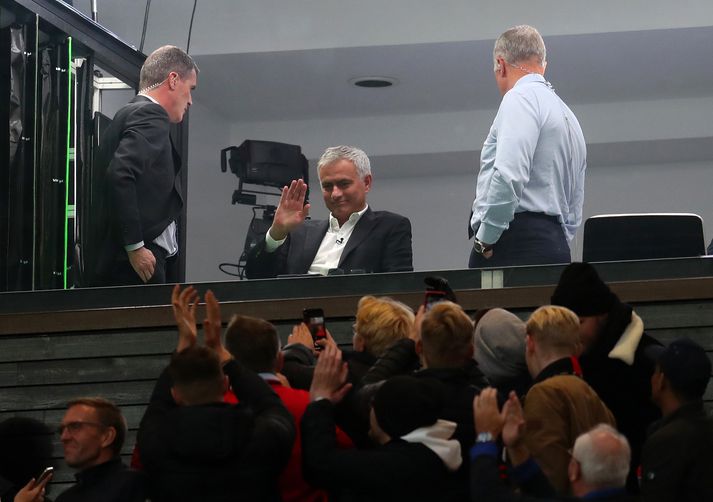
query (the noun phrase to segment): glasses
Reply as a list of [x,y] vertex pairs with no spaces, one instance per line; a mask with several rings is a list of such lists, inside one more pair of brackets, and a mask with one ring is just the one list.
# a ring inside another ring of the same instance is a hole
[[80,421],[75,421],[64,424],[60,424],[57,429],[57,433],[61,436],[66,429],[70,434],[74,434],[78,432],[85,426],[91,426],[101,428],[105,428],[104,424],[94,422]]

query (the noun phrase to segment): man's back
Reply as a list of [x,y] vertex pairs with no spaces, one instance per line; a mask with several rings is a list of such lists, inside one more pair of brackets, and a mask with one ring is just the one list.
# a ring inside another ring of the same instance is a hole
[[530,451],[558,493],[565,494],[569,491],[569,482],[567,476],[567,466],[569,462],[569,451],[578,436],[600,423],[616,426],[615,420],[611,412],[587,383],[576,375],[555,375],[534,385],[528,393],[525,399],[524,413],[527,424],[525,440]]
[[232,387],[241,402],[238,406],[222,403],[188,406],[177,406],[170,395],[171,379],[165,371],[157,382],[150,404],[140,426],[138,440],[142,461],[150,480],[154,501],[178,501],[279,500],[276,484],[277,475],[286,462],[292,445],[294,430],[291,418],[279,399],[257,375],[231,361],[224,366]]

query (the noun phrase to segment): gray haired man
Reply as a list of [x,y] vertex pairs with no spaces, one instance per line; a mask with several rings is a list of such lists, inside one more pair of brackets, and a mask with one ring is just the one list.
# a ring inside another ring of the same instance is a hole
[[493,55],[495,80],[503,98],[482,149],[476,194],[472,207],[469,234],[476,234],[469,264],[470,268],[553,263],[569,263],[571,259],[569,244],[581,223],[586,163],[586,147],[583,134],[576,117],[544,78],[547,62],[544,41],[535,28],[523,24],[507,30],[496,40]]
[[183,192],[180,181],[181,160],[170,139],[170,125],[181,122],[192,101],[192,92],[196,87],[198,69],[190,56],[177,46],[163,46],[151,53],[141,68],[139,94],[117,112],[111,124],[105,132],[99,150],[99,165],[106,165],[104,217],[105,236],[95,259],[91,261],[96,277],[87,281],[91,285],[106,286],[176,282],[175,265],[178,248],[177,223],[183,204]]
[[246,273],[248,278],[264,278],[287,274],[327,274],[334,270],[348,273],[412,271],[411,223],[407,218],[387,211],[372,211],[365,200],[372,185],[371,162],[363,150],[351,146],[328,147],[318,162],[318,171],[324,202],[330,213],[329,219],[319,221],[307,220],[310,204],[305,204],[307,186],[303,180],[294,180],[283,189],[273,222],[264,239],[252,249],[247,258]]

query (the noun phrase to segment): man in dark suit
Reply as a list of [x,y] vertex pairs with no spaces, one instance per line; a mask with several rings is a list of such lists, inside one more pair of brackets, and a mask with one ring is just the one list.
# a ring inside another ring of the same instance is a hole
[[327,148],[317,164],[325,204],[330,211],[329,220],[319,221],[306,220],[310,205],[304,203],[308,186],[301,180],[293,180],[289,187],[284,186],[273,222],[264,239],[251,250],[247,257],[246,274],[248,278],[266,278],[284,274],[327,274],[330,270],[339,269],[345,272],[391,272],[412,270],[411,224],[407,218],[387,211],[372,211],[367,204],[366,195],[371,188],[372,178],[369,159],[362,150],[347,145]]
[[178,252],[177,222],[183,203],[179,174],[181,167],[181,160],[172,143],[169,133],[170,124],[181,122],[186,111],[192,103],[191,92],[196,86],[197,68],[191,57],[178,47],[164,46],[149,54],[140,71],[140,93],[118,112],[104,135],[100,149],[100,159],[104,159],[108,165],[105,181],[106,191],[105,212],[106,234],[97,257],[96,285],[124,285],[173,281],[172,265]]

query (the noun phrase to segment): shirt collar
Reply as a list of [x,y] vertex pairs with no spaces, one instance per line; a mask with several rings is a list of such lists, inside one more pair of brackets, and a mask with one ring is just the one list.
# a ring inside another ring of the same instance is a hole
[[527,83],[532,82],[540,82],[545,83],[546,81],[543,75],[536,73],[529,73],[518,79],[514,86],[516,86]]
[[[351,214],[349,218],[345,223],[345,225],[350,224],[355,225],[363,215],[368,209],[368,204],[366,204],[364,208],[360,211]],[[337,219],[330,212],[329,221],[330,229],[336,231],[340,229],[340,226]]]
[[147,94],[141,93],[139,93],[139,95],[144,97],[156,104],[160,104],[156,99],[151,96]]

